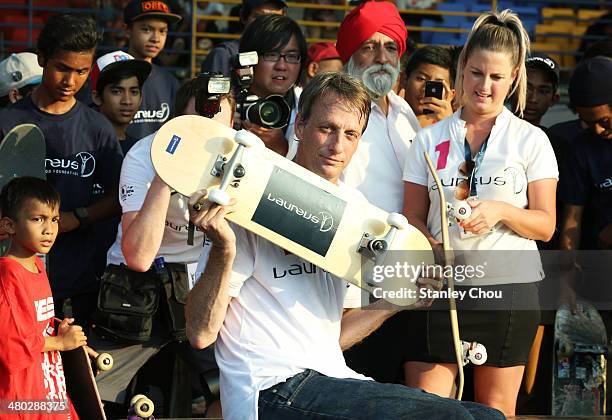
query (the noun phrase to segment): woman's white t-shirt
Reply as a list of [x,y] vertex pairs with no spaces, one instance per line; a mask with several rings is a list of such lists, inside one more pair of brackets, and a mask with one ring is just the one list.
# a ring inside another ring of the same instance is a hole
[[[503,201],[520,208],[528,208],[527,186],[531,182],[546,178],[558,179],[557,163],[550,141],[541,129],[513,115],[507,108],[498,116],[490,134],[484,156],[474,176],[479,200],[492,200]],[[485,285],[534,282],[542,279],[544,274],[535,241],[522,237],[500,222],[489,233],[481,235],[465,235],[455,222],[449,228],[450,243],[456,254],[456,262],[468,265],[484,264],[484,276],[464,280],[463,285]],[[447,204],[458,204],[454,194],[458,182],[466,177],[459,173],[459,167],[465,161],[464,144],[466,133],[465,121],[460,118],[461,109],[451,116],[419,132],[410,149],[405,163],[403,180],[428,187],[430,203],[427,224],[429,231],[437,240],[441,240],[440,202],[434,180],[428,169],[423,153],[427,152],[432,161],[442,183]]]

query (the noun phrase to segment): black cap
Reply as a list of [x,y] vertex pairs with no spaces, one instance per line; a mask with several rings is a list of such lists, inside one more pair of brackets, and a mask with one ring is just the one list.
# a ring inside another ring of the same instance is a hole
[[283,1],[279,0],[243,0],[242,4],[243,8],[247,8],[251,9],[262,6],[262,5],[271,3],[272,4],[277,4],[282,8],[286,8],[287,4]]
[[526,59],[526,68],[539,68],[547,72],[552,75],[553,79],[553,83],[555,88],[559,85],[560,77],[560,72],[558,64],[550,57],[548,55],[540,54],[534,54]]
[[166,20],[170,24],[176,23],[182,19],[180,15],[171,13],[169,6],[163,0],[131,0],[124,9],[124,21],[126,24],[130,24],[134,21],[139,19],[152,17]]
[[594,107],[612,103],[612,80],[610,76],[612,75],[612,59],[604,56],[598,56],[582,61],[576,68],[573,73],[569,85],[569,94],[572,105],[578,107]]

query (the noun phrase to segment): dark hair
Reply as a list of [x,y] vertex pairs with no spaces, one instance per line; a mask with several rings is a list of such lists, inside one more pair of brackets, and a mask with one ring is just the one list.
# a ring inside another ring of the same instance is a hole
[[29,199],[35,199],[47,205],[51,208],[59,207],[60,203],[60,198],[59,194],[56,190],[48,181],[34,177],[23,176],[13,179],[3,187],[0,193],[0,209],[2,217],[9,217],[15,221],[22,210],[25,202]]
[[[251,2],[244,2],[240,5],[235,6],[237,14],[239,15],[240,23],[240,29],[244,29],[245,23],[252,13],[255,8]],[[270,0],[259,5],[256,7],[266,6],[271,9],[282,10],[284,15],[286,7],[280,3],[274,0]],[[234,11],[234,9],[231,10]]]
[[289,43],[292,36],[295,36],[301,57],[300,70],[297,80],[300,80],[303,71],[306,65],[307,57],[307,44],[301,29],[299,25],[292,19],[286,16],[273,14],[260,15],[252,22],[246,28],[240,39],[239,51],[244,52],[255,51],[260,55],[268,52],[279,51]]
[[420,66],[423,64],[428,64],[435,65],[448,70],[449,71],[451,88],[453,87],[456,70],[453,66],[453,58],[449,49],[443,47],[432,45],[428,45],[418,49],[409,57],[404,70],[406,78],[409,78],[412,73]]
[[[174,117],[182,115],[190,100],[196,96],[197,92],[207,88],[207,84],[202,82],[201,74],[185,82],[178,90],[175,96],[174,105]],[[227,99],[230,105],[233,114],[235,110],[235,100],[232,92],[230,89],[230,93],[224,95],[220,95],[220,99]]]
[[120,82],[131,77],[136,76],[138,80],[138,86],[142,93],[142,87],[146,79],[143,75],[136,72],[130,69],[121,69],[115,70],[104,76],[99,78],[97,84],[97,90],[102,100],[104,88],[111,84]]
[[324,98],[330,95],[336,95],[339,102],[348,105],[360,115],[364,120],[362,132],[366,129],[371,109],[371,103],[372,99],[366,88],[360,80],[349,75],[343,72],[323,72],[316,74],[313,78],[306,86],[300,96],[298,109],[300,121],[304,123],[310,118],[314,105]]
[[37,44],[37,51],[45,59],[51,58],[57,51],[62,50],[74,52],[80,52],[94,50],[97,46],[100,40],[101,36],[96,27],[94,20],[90,17],[68,14],[53,15],[47,22],[40,33]]

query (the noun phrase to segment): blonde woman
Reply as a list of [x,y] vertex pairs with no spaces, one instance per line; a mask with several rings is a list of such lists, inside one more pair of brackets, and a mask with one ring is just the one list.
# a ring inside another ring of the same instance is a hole
[[[453,222],[449,230],[451,245],[467,265],[480,265],[480,271],[461,279],[457,289],[467,293],[458,303],[461,337],[464,341],[477,341],[487,347],[488,359],[484,365],[474,367],[475,400],[501,410],[507,417],[515,414],[516,399],[530,348],[539,321],[538,300],[538,283],[543,276],[535,240],[550,240],[555,226],[555,194],[558,172],[553,149],[543,131],[518,117],[504,107],[505,100],[516,91],[518,97],[517,112],[521,114],[526,102],[526,78],[525,59],[529,53],[529,37],[515,13],[505,10],[499,13],[485,13],[477,19],[459,58],[456,81],[457,97],[460,107],[452,116],[419,132],[410,150],[404,169],[405,191],[404,211],[411,223],[427,235],[433,246],[440,247],[441,235],[438,194],[422,153],[428,152],[444,185],[444,193],[448,203],[469,205],[472,214],[466,219]],[[452,346],[448,312],[431,309],[410,314],[413,334],[405,365],[406,385],[446,396],[451,395],[457,370]],[[469,298],[487,291],[492,298]],[[484,307],[488,310],[464,310]],[[515,260],[519,252],[522,260]]]

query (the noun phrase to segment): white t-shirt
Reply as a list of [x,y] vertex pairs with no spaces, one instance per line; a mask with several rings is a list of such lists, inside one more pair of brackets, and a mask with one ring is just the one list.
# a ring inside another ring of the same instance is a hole
[[[498,116],[490,134],[486,150],[474,178],[479,199],[503,201],[520,208],[528,208],[527,186],[529,182],[547,178],[558,179],[557,163],[550,141],[542,130],[513,115],[507,108]],[[502,223],[498,223],[490,233],[479,235],[461,235],[461,229],[455,222],[449,228],[450,243],[457,255],[456,262],[477,265],[488,259],[484,278],[465,280],[463,285],[485,285],[534,282],[543,279],[543,272],[535,241],[520,236]],[[404,180],[428,187],[430,202],[427,224],[429,231],[437,240],[441,240],[440,204],[434,180],[429,172],[423,153],[428,153],[443,185],[446,199],[449,204],[458,203],[454,196],[457,182],[465,177],[459,174],[459,167],[465,160],[464,143],[467,130],[458,110],[450,117],[420,131],[413,143],[405,162]],[[521,251],[521,260],[517,261],[518,252],[505,253],[500,251]],[[460,254],[461,250],[481,252]]]
[[[225,420],[238,420],[257,419],[258,393],[307,369],[312,369],[329,377],[368,379],[347,367],[339,344],[340,330],[344,298],[347,291],[347,283],[271,243],[237,226],[232,226],[237,238],[237,253],[232,269],[230,284],[231,299],[216,345],[216,359],[220,369],[221,398]],[[206,262],[207,256],[202,256],[200,265]]]
[[[167,212],[163,237],[157,256],[161,256],[169,263],[182,263],[189,264],[197,262],[202,252],[208,253],[210,244],[207,239],[204,250],[202,246],[206,236],[202,232],[196,229],[194,233],[194,246],[187,245],[187,236],[189,220],[188,205],[188,198],[178,193],[172,193]],[[124,159],[121,171],[119,187],[119,199],[123,213],[140,211],[144,203],[148,191],[156,173],[151,159],[150,152],[155,132],[137,142],[130,150]],[[107,264],[125,264],[125,259],[121,251],[122,225],[119,224],[116,240],[107,253]]]
[[384,114],[378,105],[373,102],[371,112],[366,130],[362,136],[356,151],[347,167],[343,173],[343,180],[346,184],[355,188],[362,192],[370,203],[389,212],[402,212],[403,206],[404,185],[402,181],[402,173],[404,164],[411,143],[420,129],[420,125],[414,113],[407,102],[391,91],[387,96],[390,105],[388,115]]

